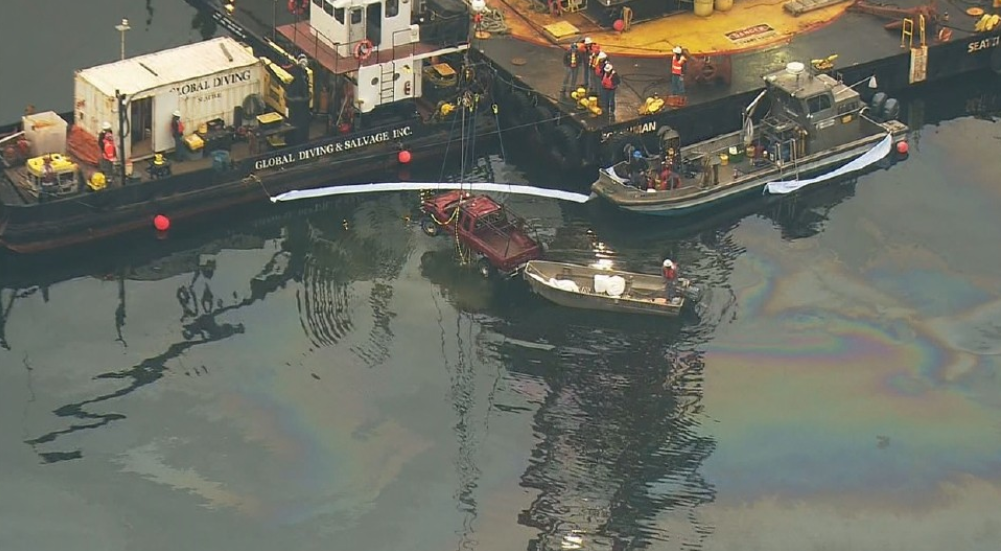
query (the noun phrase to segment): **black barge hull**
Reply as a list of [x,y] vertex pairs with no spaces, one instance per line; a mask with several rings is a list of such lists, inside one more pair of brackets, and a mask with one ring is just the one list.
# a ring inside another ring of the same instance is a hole
[[[300,153],[320,146],[313,144],[237,161],[224,168],[217,167],[95,192],[88,192],[44,202],[27,202],[23,204],[0,204],[0,245],[18,253],[33,253],[88,243],[139,230],[153,231],[153,218],[158,215],[165,215],[173,222],[204,215],[247,203],[269,201],[271,197],[287,191],[330,185],[354,183],[377,174],[399,174],[407,168],[398,161],[398,153],[404,149],[411,154],[411,163],[444,159],[461,151],[460,142],[463,138],[448,125],[436,131],[430,129],[421,136],[372,145],[339,155],[316,158],[301,164],[290,162]],[[490,139],[496,136],[495,124],[484,116],[477,128],[477,139]],[[0,175],[0,186],[12,186],[6,175]]]

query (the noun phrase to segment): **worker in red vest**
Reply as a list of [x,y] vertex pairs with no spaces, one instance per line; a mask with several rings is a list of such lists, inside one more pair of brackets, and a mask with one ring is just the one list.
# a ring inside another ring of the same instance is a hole
[[577,84],[578,76],[583,59],[578,49],[578,43],[573,43],[565,54],[564,59],[565,75],[560,93],[561,97],[566,95],[568,89],[572,90],[576,88]]
[[674,288],[677,280],[678,272],[678,268],[674,262],[669,259],[664,259],[662,266],[662,273],[665,283],[666,298],[669,300],[674,296]]
[[101,145],[101,154],[100,165],[101,171],[109,181],[114,177],[113,168],[117,158],[117,154],[114,137],[113,133],[109,130],[104,135],[103,142]]
[[685,96],[684,76],[685,66],[687,62],[687,58],[684,54],[683,49],[679,46],[673,47],[673,54],[671,64],[671,95],[678,96]]
[[183,140],[185,128],[181,118],[181,114],[179,110],[175,110],[172,115],[172,118],[170,124],[171,134],[175,143],[175,154],[178,160],[183,160],[184,144]]
[[99,133],[97,137],[97,143],[98,155],[100,159],[103,155],[104,151],[103,152],[105,137],[112,132],[112,126],[110,122],[104,122]]
[[619,76],[611,63],[606,63],[601,78],[601,85],[600,87],[602,96],[601,101],[603,112],[610,117],[614,117],[615,105],[615,96],[617,87],[621,82]]

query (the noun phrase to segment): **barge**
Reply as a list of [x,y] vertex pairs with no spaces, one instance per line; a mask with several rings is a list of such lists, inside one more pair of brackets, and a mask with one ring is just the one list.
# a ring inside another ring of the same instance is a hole
[[[659,129],[669,127],[681,133],[687,145],[739,129],[740,111],[763,89],[762,74],[781,69],[789,62],[800,61],[842,83],[860,86],[865,99],[878,92],[891,95],[922,84],[985,71],[1001,72],[1001,26],[997,25],[999,10],[988,0],[962,2],[903,0],[891,5],[860,0],[793,0],[782,2],[763,0],[540,0],[489,0],[488,6],[506,22],[507,30],[473,42],[473,55],[491,67],[503,128],[523,128],[534,147],[565,168],[594,170],[621,161],[625,144],[655,146]],[[564,55],[571,44],[582,44],[585,37],[605,52],[620,78],[614,114],[586,108],[564,88]],[[672,50],[683,49],[685,95],[671,98]]]
[[496,134],[496,115],[491,111],[487,93],[468,69],[467,57],[470,14],[465,10],[436,14],[433,20],[407,0],[377,0],[365,3],[295,2],[295,24],[274,29],[273,39],[232,20],[233,3],[192,2],[233,34],[78,71],[75,76],[74,110],[70,113],[27,112],[20,123],[0,130],[0,244],[14,251],[28,253],[77,245],[142,228],[167,229],[170,222],[273,196],[284,191],[352,181],[378,171],[463,150],[455,141]]

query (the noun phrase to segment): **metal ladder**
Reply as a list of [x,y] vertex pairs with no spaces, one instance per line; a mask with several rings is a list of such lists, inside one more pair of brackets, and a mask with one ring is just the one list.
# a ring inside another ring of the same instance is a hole
[[[787,140],[775,145],[775,160],[780,170],[780,175],[784,177],[786,173],[786,166],[789,162],[794,166],[792,171],[798,180],[800,173],[798,163],[798,146],[796,138],[791,138]],[[788,162],[783,160],[781,153],[783,144],[789,146],[790,158]]]
[[394,78],[395,74],[395,62],[381,65],[380,83],[380,104],[392,103],[395,99],[395,82]]

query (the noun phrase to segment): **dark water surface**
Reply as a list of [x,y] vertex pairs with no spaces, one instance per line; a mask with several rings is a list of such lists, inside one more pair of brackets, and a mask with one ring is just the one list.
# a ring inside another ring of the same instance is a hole
[[[586,549],[747,550],[993,550],[1001,539],[1001,403],[998,374],[1001,351],[1001,197],[997,81],[975,79],[908,103],[917,127],[909,161],[791,201],[756,205],[685,228],[643,218],[616,218],[601,209],[522,197],[503,198],[540,230],[554,257],[583,262],[605,257],[629,269],[652,272],[667,255],[713,291],[701,315],[676,322],[560,309],[534,297],[520,284],[493,286],[454,264],[452,242],[425,237],[413,222],[416,195],[392,194],[259,208],[227,215],[221,221],[178,227],[166,241],[145,234],[93,251],[34,260],[0,257],[0,550],[365,550],[526,549],[571,526],[585,530]],[[561,176],[503,160],[496,149],[478,159],[477,179],[550,183]],[[191,14],[171,4],[156,3],[156,18],[172,16],[187,30]],[[413,179],[438,179],[441,167],[424,167]]]

